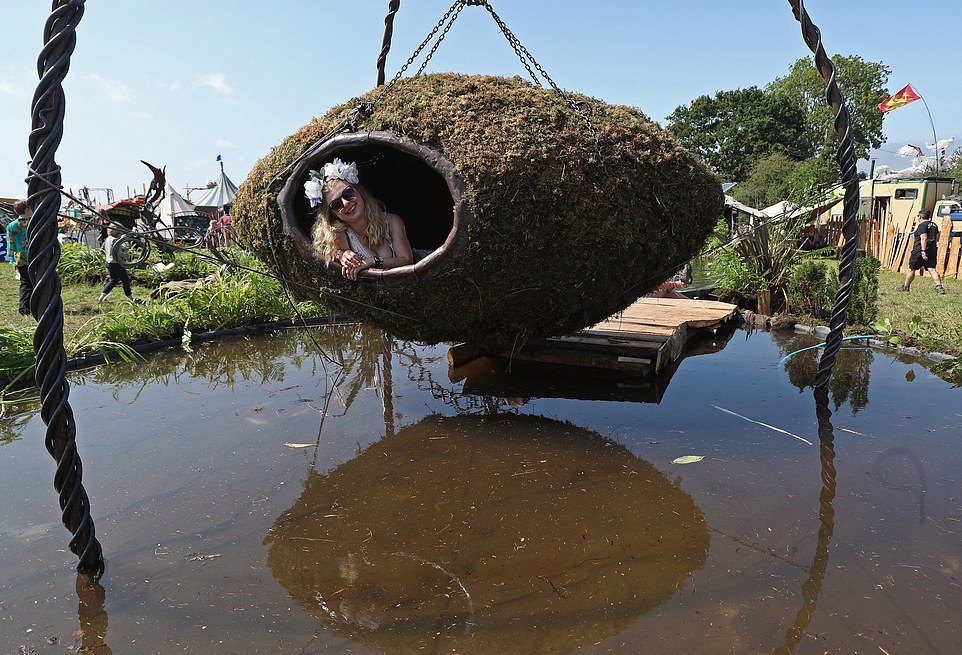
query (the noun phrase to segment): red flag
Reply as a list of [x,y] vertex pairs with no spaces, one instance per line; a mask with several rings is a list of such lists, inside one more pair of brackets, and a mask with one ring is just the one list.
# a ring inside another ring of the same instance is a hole
[[922,98],[909,84],[899,91],[878,105],[879,110],[883,113],[886,113]]

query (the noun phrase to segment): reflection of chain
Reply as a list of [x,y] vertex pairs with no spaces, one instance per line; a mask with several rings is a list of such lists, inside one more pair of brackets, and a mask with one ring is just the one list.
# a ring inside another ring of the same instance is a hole
[[816,403],[816,413],[820,446],[820,464],[822,485],[819,497],[819,525],[815,555],[807,578],[802,586],[803,605],[797,612],[793,626],[787,631],[783,644],[773,650],[773,655],[788,655],[794,650],[812,619],[829,561],[829,549],[835,526],[834,502],[836,495],[836,479],[834,437],[827,389],[817,388],[813,393]]

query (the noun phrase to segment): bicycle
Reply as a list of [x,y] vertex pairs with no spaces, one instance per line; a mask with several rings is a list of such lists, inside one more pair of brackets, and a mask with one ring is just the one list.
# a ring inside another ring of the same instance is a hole
[[120,262],[125,268],[134,268],[143,265],[151,254],[155,242],[161,253],[169,254],[180,248],[192,249],[197,248],[204,244],[204,233],[190,225],[166,226],[145,230],[136,227],[115,242],[112,249],[116,261]]

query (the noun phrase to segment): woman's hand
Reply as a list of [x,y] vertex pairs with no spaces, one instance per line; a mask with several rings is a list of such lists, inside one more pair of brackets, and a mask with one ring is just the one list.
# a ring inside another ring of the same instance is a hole
[[351,250],[342,250],[338,258],[339,262],[342,267],[359,265],[363,262],[363,258],[355,252]]
[[364,259],[355,252],[346,249],[341,256],[341,275],[342,275],[353,282],[357,282],[357,274],[367,268],[374,266],[374,259],[369,260]]

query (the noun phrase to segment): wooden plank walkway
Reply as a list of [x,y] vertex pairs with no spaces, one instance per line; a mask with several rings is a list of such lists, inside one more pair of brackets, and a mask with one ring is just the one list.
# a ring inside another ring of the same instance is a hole
[[594,374],[639,377],[653,377],[673,370],[684,356],[686,346],[696,336],[716,333],[736,314],[737,306],[716,301],[660,298],[641,298],[623,311],[596,325],[572,335],[526,344],[523,349],[512,353],[481,353],[466,344],[453,347],[448,354],[452,378],[460,377],[454,370],[482,355],[518,362],[524,362],[591,370]]

